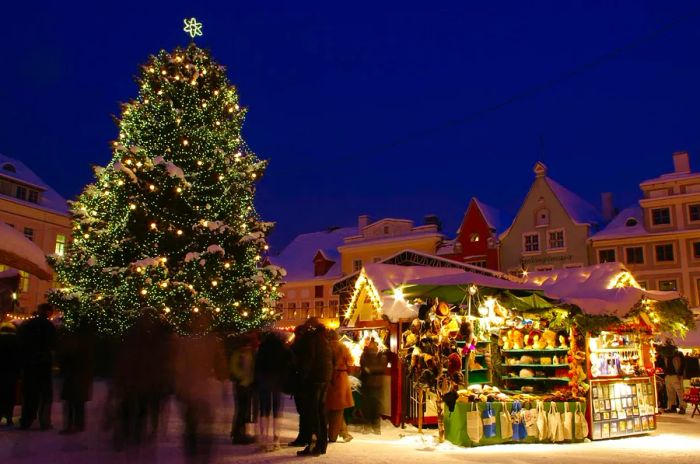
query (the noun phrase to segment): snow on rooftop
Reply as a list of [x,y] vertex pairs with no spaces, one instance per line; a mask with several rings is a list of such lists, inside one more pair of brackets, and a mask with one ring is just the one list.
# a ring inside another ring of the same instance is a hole
[[559,200],[566,211],[575,223],[592,225],[605,223],[602,216],[597,209],[577,195],[549,177],[545,177],[545,179],[555,195]]
[[651,179],[646,180],[640,183],[640,186],[667,182],[679,180],[694,179],[700,178],[700,173],[694,172],[673,172],[671,173],[663,174],[658,177]]
[[[270,257],[271,262],[286,269],[287,273],[285,280],[290,282],[321,278],[340,277],[340,261],[337,247],[343,244],[345,238],[357,234],[357,227],[345,227],[343,228],[333,228],[322,231],[302,234],[297,236],[291,243],[286,246],[278,256]],[[319,250],[328,258],[336,261],[324,276],[315,276],[313,259]]]
[[473,200],[480,210],[489,227],[500,233],[506,222],[503,219],[503,215],[500,210],[497,209],[482,202],[475,197],[474,196]]
[[26,237],[20,232],[0,221],[0,262],[10,267],[27,272],[44,280],[50,280],[52,277],[52,271],[47,262],[44,252],[33,242]]
[[644,227],[643,220],[643,212],[640,206],[635,205],[624,209],[618,213],[606,227],[591,237],[592,240],[596,240],[634,236],[646,235],[647,233]]
[[12,179],[16,180],[22,183],[29,184],[42,190],[38,204],[27,202],[13,197],[12,199],[34,207],[38,206],[62,214],[68,214],[68,205],[66,200],[22,162],[16,159],[0,154],[0,175]]

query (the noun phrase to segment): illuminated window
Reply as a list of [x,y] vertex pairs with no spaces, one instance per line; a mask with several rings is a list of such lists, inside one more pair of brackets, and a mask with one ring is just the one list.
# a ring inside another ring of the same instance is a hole
[[469,238],[470,240],[470,242],[479,242],[480,238],[478,233],[472,233]]
[[287,309],[288,318],[296,318],[297,314],[296,307],[296,303],[292,302],[291,301],[288,305],[288,311]]
[[63,256],[65,251],[66,240],[66,236],[61,234],[57,234],[56,236],[55,249],[55,253],[56,255]]
[[28,292],[29,288],[29,275],[27,272],[23,271],[19,271],[20,279],[19,286],[19,290],[22,292]]
[[307,318],[311,317],[310,310],[310,303],[308,302],[302,302],[301,304],[302,314]]
[[338,310],[339,306],[339,304],[338,300],[330,300],[329,303],[330,313],[329,317],[337,317],[339,314]]
[[323,318],[324,316],[325,318],[324,311],[324,306],[323,301],[316,301],[315,304],[315,316]]

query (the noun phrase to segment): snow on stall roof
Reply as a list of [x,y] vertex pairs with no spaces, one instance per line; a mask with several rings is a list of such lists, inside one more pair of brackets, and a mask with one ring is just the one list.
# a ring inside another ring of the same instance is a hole
[[455,268],[420,266],[407,266],[373,263],[364,267],[364,272],[380,294],[382,299],[381,313],[393,322],[403,319],[411,319],[417,317],[417,307],[402,298],[398,299],[392,294],[383,294],[383,292],[405,285],[409,281],[440,275],[465,274],[464,270]]
[[[647,235],[643,222],[643,216],[642,207],[635,205],[624,209],[614,217],[614,219],[603,229],[591,237],[592,240],[606,239],[611,238],[619,238],[631,236]],[[632,219],[634,220],[628,226],[628,221]]]
[[50,280],[52,277],[52,271],[46,260],[44,252],[33,242],[26,237],[20,232],[0,221],[0,262],[10,267],[27,272],[43,280]]
[[527,285],[522,283],[468,271],[464,271],[460,273],[454,273],[430,276],[415,279],[408,282],[409,286],[413,285],[436,286],[457,286],[466,287],[473,284],[482,287],[501,289],[528,290],[537,290],[538,286],[533,284]]
[[[0,154],[0,175],[35,187],[42,190],[38,204],[25,201],[12,197],[12,200],[35,207],[39,206],[52,211],[62,214],[68,214],[69,208],[66,200],[22,162],[16,159]],[[7,165],[14,166],[15,173],[3,168]]]
[[584,267],[567,269],[558,269],[550,271],[531,272],[523,279],[526,284],[534,284],[543,290],[546,297],[577,306],[586,314],[597,315],[614,315],[620,317],[625,317],[643,297],[659,301],[665,301],[680,298],[679,292],[649,291],[631,286],[620,288],[612,287],[622,272],[629,272],[622,264],[615,262]]
[[602,216],[597,209],[577,195],[549,177],[544,178],[571,218],[578,224],[586,224],[591,225],[604,223]]
[[[343,228],[331,228],[323,231],[301,234],[284,248],[279,255],[270,257],[270,263],[282,267],[287,271],[285,281],[290,282],[314,279],[327,279],[331,277],[339,277],[341,273],[339,256],[337,247],[343,244],[345,238],[357,234],[357,227],[345,227]],[[322,251],[325,257],[336,261],[324,276],[315,276],[313,260],[318,251]]]

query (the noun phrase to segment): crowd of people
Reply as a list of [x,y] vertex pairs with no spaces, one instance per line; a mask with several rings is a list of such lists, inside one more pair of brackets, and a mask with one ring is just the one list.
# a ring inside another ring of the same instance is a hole
[[[292,397],[299,416],[298,435],[288,446],[300,447],[299,456],[326,454],[329,443],[352,441],[345,419],[345,411],[355,406],[350,379],[351,372],[360,379],[362,387],[362,416],[370,432],[379,433],[382,378],[388,363],[373,339],[366,340],[358,372],[349,349],[334,330],[328,330],[317,318],[310,318],[291,334],[273,330],[223,337],[204,331],[210,321],[202,314],[192,320],[192,333],[202,334],[197,336],[174,335],[155,312],[145,311],[120,341],[113,357],[108,393],[101,423],[103,430],[109,432],[116,450],[151,442],[157,438],[166,405],[171,397],[176,400],[183,422],[183,449],[188,456],[208,456],[212,445],[214,414],[213,395],[205,391],[212,379],[232,382],[234,406],[230,437],[233,445],[257,444],[263,452],[280,449],[280,422],[284,397]],[[86,427],[86,404],[91,398],[95,369],[96,336],[86,324],[75,324],[70,332],[58,329],[50,319],[52,306],[40,305],[34,317],[17,326],[7,322],[0,326],[0,419],[13,426],[15,404],[22,404],[18,428],[27,431],[37,422],[40,430],[52,429],[51,413],[54,370],[60,372],[60,397],[63,402],[62,434],[81,433]]]

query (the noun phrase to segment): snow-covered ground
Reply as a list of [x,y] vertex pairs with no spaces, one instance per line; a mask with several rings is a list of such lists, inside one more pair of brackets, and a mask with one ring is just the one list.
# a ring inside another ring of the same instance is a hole
[[[329,446],[327,455],[317,458],[305,458],[357,464],[406,463],[437,459],[441,463],[546,463],[575,462],[620,464],[671,460],[673,464],[696,463],[700,461],[700,417],[665,415],[659,418],[659,429],[652,435],[579,444],[512,444],[466,449],[448,443],[436,444],[435,431],[429,430],[420,436],[415,428],[399,429],[384,422],[381,435],[365,434],[350,427],[355,439],[349,443],[336,443]],[[181,453],[180,438],[182,424],[175,403],[169,405],[166,423],[155,446],[116,452],[112,450],[108,434],[100,430],[102,401],[105,396],[106,386],[99,382],[95,388],[94,400],[88,404],[88,430],[82,434],[64,436],[56,433],[61,424],[60,403],[54,403],[54,431],[40,431],[36,429],[28,431],[0,428],[0,462],[75,464],[92,463],[163,463],[174,464],[188,462]],[[217,406],[213,451],[210,462],[219,463],[277,463],[305,459],[296,457],[297,448],[284,447],[279,451],[260,453],[256,445],[232,446],[228,439],[233,406],[230,384],[214,382],[202,390],[207,391]],[[289,400],[286,414],[282,422],[282,442],[287,443],[295,437],[297,417]]]

